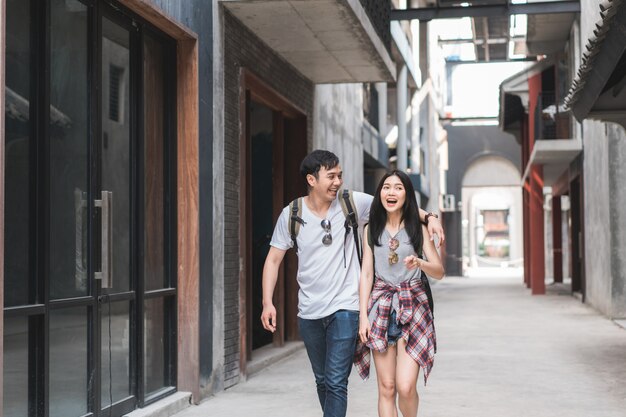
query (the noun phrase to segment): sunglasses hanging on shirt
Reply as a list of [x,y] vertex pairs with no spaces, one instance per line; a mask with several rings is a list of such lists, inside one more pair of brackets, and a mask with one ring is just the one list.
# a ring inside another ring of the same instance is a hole
[[329,246],[332,244],[331,223],[329,220],[325,219],[321,221],[321,226],[326,234],[322,237],[322,242],[324,246]]

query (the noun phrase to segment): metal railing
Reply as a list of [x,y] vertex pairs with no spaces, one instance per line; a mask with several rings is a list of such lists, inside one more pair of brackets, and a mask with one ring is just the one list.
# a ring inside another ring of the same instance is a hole
[[379,168],[383,168],[387,169],[389,166],[389,149],[384,139],[380,134],[377,129],[372,126],[367,120],[364,119],[362,129],[362,138],[363,150],[375,161]]
[[377,34],[383,43],[387,51],[391,51],[390,17],[391,5],[391,1],[381,0],[359,0],[362,6],[369,18]]
[[564,105],[560,102],[560,98],[556,96],[554,91],[545,91],[538,94],[534,117],[535,125],[535,139],[539,140],[566,139],[570,138],[570,115],[564,109]]

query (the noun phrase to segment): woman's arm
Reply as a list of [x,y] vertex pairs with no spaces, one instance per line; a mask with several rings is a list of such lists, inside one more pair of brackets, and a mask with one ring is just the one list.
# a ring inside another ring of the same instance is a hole
[[429,233],[426,226],[422,226],[422,232],[424,237],[423,242],[423,249],[426,260],[423,260],[414,255],[406,257],[404,260],[405,266],[409,269],[421,268],[427,275],[436,279],[440,279],[444,277],[445,271],[443,267],[442,262],[433,242],[429,237]]
[[368,231],[368,225],[365,225],[363,233],[363,239],[364,243],[363,248],[363,255],[360,279],[359,288],[359,309],[360,313],[359,326],[359,336],[362,342],[365,343],[368,337],[370,329],[370,325],[368,317],[368,308],[369,298],[371,293],[374,275],[374,262],[373,253],[371,248],[367,241]]

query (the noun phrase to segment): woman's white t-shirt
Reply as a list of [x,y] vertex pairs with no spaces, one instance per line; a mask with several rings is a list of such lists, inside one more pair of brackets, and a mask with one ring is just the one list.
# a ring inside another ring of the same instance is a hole
[[[318,319],[328,316],[341,309],[359,311],[358,288],[360,269],[352,229],[346,237],[345,217],[338,199],[342,198],[340,192],[329,208],[326,219],[331,221],[332,244],[326,247],[322,242],[325,232],[321,225],[322,219],[313,214],[303,201],[302,216],[305,224],[301,226],[297,237],[298,255],[298,271],[297,278],[300,288],[298,298],[298,316],[305,319]],[[283,210],[276,224],[270,245],[282,250],[287,250],[294,247],[288,226],[288,221],[291,214],[287,205]],[[360,192],[353,192],[353,199],[358,218],[359,234],[362,235],[363,227],[368,221],[373,196]]]

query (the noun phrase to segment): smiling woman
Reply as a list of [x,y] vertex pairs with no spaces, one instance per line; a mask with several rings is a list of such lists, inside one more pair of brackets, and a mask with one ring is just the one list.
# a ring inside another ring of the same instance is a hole
[[426,382],[433,365],[436,348],[436,339],[432,312],[428,292],[429,287],[425,273],[440,280],[444,273],[442,263],[426,228],[420,221],[415,193],[410,179],[404,172],[395,170],[385,174],[380,182],[372,204],[369,223],[364,232],[369,244],[365,246],[359,287],[360,305],[359,343],[355,357],[355,363],[361,377],[365,379],[369,376],[371,351],[375,360],[379,390],[378,408],[380,415],[397,415],[396,401],[404,417],[417,417],[419,399],[416,389],[417,379],[421,368]]

